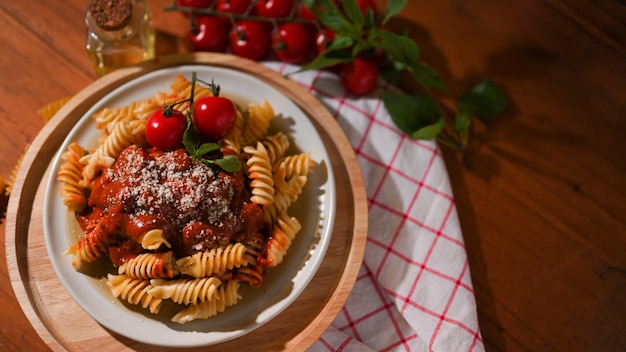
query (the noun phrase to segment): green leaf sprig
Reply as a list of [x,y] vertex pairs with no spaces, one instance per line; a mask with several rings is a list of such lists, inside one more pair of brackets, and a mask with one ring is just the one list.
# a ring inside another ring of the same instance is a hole
[[328,48],[300,70],[320,69],[351,61],[359,55],[373,56],[375,52],[383,51],[385,59],[381,66],[381,76],[391,84],[397,83],[398,78],[406,72],[424,91],[411,94],[392,92],[384,92],[382,98],[385,106],[397,127],[412,138],[424,140],[436,140],[442,144],[461,152],[467,164],[471,166],[471,160],[466,151],[468,136],[473,118],[493,119],[503,112],[509,103],[507,97],[500,87],[490,80],[483,80],[469,90],[456,100],[456,117],[446,117],[431,89],[435,89],[442,93],[447,93],[447,88],[440,75],[432,68],[420,60],[420,48],[412,39],[405,35],[392,32],[384,28],[388,21],[401,12],[408,0],[388,0],[386,11],[377,18],[370,8],[364,16],[359,9],[356,0],[344,0],[340,9],[333,0],[302,0],[303,4],[316,14],[320,23],[335,32],[335,39]]
[[[203,142],[193,123],[194,94],[196,82],[200,82],[210,87],[214,96],[219,96],[220,87],[213,82],[207,83],[197,78],[196,72],[192,72],[190,99],[186,100],[190,102],[190,108],[187,114],[187,127],[183,136],[183,144],[186,149],[194,160],[202,162],[207,165],[216,165],[225,171],[233,173],[239,171],[243,164],[237,155],[224,155],[217,153],[221,148],[220,144],[209,142],[210,143]],[[221,157],[213,157],[218,155]]]

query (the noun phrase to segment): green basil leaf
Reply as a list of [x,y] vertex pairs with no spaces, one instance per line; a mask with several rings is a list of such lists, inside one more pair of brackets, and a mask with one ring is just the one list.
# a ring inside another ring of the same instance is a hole
[[353,57],[357,57],[360,54],[365,52],[371,48],[371,46],[367,43],[363,41],[359,41],[355,43],[352,48],[352,55]]
[[365,19],[364,28],[371,29],[377,27],[377,24],[375,15],[371,8],[368,8],[365,14]]
[[197,156],[200,157],[209,153],[220,149],[219,145],[215,143],[204,143],[197,148],[196,151]]
[[387,3],[387,7],[385,15],[382,21],[382,24],[386,24],[391,18],[399,14],[403,9],[407,3],[408,0],[389,0]]
[[342,3],[342,7],[347,18],[349,20],[359,28],[363,27],[365,23],[365,19],[357,4],[356,0],[344,0]]
[[345,18],[339,9],[338,9],[333,0],[313,0],[311,1],[305,1],[304,3],[312,12],[316,14],[317,18],[322,25],[331,29],[336,30],[349,25],[348,21]]
[[351,52],[347,50],[339,49],[341,50],[330,50],[318,56],[312,61],[297,71],[298,72],[314,69],[320,69],[351,61],[353,60],[353,56]]
[[331,43],[327,49],[331,50],[343,49],[351,47],[354,43],[354,39],[350,37],[346,36],[337,36]]
[[476,85],[457,100],[457,107],[459,114],[465,115],[476,116],[485,119],[491,119],[503,112],[508,105],[508,98],[502,89],[492,81],[488,80],[484,80]]
[[412,138],[422,140],[434,140],[444,127],[444,123],[443,119],[439,119],[438,121],[430,125],[428,125],[419,129],[410,135]]
[[418,62],[408,67],[409,70],[417,81],[424,86],[429,87],[434,87],[439,89],[443,91],[447,91],[447,87],[440,76],[436,71],[426,64],[422,62]]
[[[402,93],[384,92],[382,96],[384,104],[392,119],[398,128],[409,136],[430,139],[432,135],[436,136],[443,126],[437,127],[444,122],[440,116],[440,111],[435,101],[431,98],[425,95],[411,95]],[[423,129],[430,126],[434,127]]]
[[396,85],[400,77],[401,71],[397,70],[395,67],[386,65],[382,67],[381,67],[379,71],[380,76],[387,82],[388,82],[393,85]]
[[420,50],[416,43],[408,37],[404,36],[385,30],[375,30],[371,35],[370,40],[374,46],[383,49],[390,59],[408,65],[412,65],[416,63],[420,56]]
[[184,133],[183,138],[183,144],[192,157],[198,157],[197,151],[197,147],[200,139],[194,127],[191,117],[187,115],[187,127]]
[[214,164],[218,165],[222,169],[227,172],[232,172],[230,173],[236,172],[240,170],[242,166],[241,160],[235,155],[228,155],[223,158],[219,159],[203,160],[207,165]]

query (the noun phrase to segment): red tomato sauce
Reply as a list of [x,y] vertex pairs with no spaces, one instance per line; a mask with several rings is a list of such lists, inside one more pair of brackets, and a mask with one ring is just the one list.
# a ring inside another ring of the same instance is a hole
[[95,230],[107,246],[110,259],[115,265],[119,265],[145,251],[139,242],[143,234],[152,229],[162,229],[172,248],[161,248],[157,251],[172,250],[177,258],[236,242],[244,242],[250,238],[258,238],[259,232],[267,233],[261,207],[250,201],[250,193],[244,178],[243,171],[229,173],[193,160],[183,148],[169,152],[132,146],[123,150],[113,165],[103,170],[102,174],[95,180],[88,201],[88,208],[76,216],[81,227],[85,231]]

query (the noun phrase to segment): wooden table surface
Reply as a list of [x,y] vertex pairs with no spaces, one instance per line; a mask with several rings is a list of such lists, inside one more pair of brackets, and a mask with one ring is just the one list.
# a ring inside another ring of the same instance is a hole
[[[405,27],[422,49],[422,58],[442,74],[454,97],[482,78],[491,78],[505,88],[513,103],[501,119],[473,125],[470,150],[474,163],[471,169],[464,166],[457,154],[443,149],[464,235],[477,302],[481,331],[487,351],[626,351],[626,121],[626,2],[612,0],[582,1],[542,0],[481,0],[411,1],[392,25]],[[8,179],[19,156],[45,123],[36,111],[45,104],[76,93],[96,79],[84,50],[84,14],[88,0],[57,1],[0,1],[0,39],[3,49],[0,58],[0,177]],[[21,310],[11,287],[5,259],[0,260],[0,351],[48,350]],[[161,11],[171,0],[150,0],[158,33],[157,54],[186,51],[182,38],[188,23],[180,14]],[[0,221],[1,257],[5,258],[4,241],[5,223]],[[5,196],[0,205],[4,213],[7,200]]]

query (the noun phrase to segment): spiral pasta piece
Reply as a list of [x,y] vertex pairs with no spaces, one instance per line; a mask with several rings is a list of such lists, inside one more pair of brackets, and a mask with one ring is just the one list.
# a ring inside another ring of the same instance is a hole
[[216,296],[209,300],[201,302],[196,305],[190,305],[186,308],[180,311],[172,317],[171,321],[177,323],[184,324],[197,319],[206,319],[224,311],[226,307],[236,304],[241,298],[238,292],[240,283],[232,280],[221,285]]
[[172,251],[157,253],[142,253],[122,264],[118,269],[118,274],[124,274],[131,278],[145,279],[162,278],[164,279],[173,278],[177,273],[174,267],[175,258],[174,258]]
[[96,128],[103,130],[104,132],[108,134],[112,133],[113,129],[119,122],[132,120],[134,117],[134,111],[139,103],[140,102],[135,101],[131,103],[131,104],[119,107],[111,108],[105,108],[95,113],[92,117],[96,123]]
[[245,145],[251,146],[254,145],[262,138],[266,135],[270,125],[270,123],[275,116],[273,108],[267,100],[262,100],[260,104],[250,103],[248,109],[248,123],[244,133],[244,137]]
[[244,243],[246,247],[246,252],[244,256],[249,264],[235,270],[233,279],[242,282],[247,282],[252,287],[257,288],[261,286],[263,282],[263,276],[265,272],[265,259],[262,257],[266,251],[266,241],[264,235],[261,233],[255,233],[247,238]]
[[153,288],[148,291],[153,296],[163,299],[170,299],[176,303],[188,305],[189,304],[197,304],[214,298],[217,294],[217,289],[221,284],[221,280],[215,277],[204,277],[206,278],[169,280],[161,279],[152,279],[150,282]]
[[209,251],[198,252],[191,256],[178,259],[176,264],[181,274],[185,274],[197,278],[215,275],[225,271],[247,265],[247,261],[244,256],[246,249],[242,243],[236,243],[221,247],[215,248]]
[[85,150],[77,143],[75,142],[70,144],[67,151],[61,157],[64,162],[61,165],[57,174],[57,180],[62,183],[59,190],[61,196],[64,204],[69,211],[79,212],[83,210],[87,204],[87,201],[85,193],[86,189],[80,183],[82,179],[82,170],[84,166],[79,160],[86,154]]
[[265,269],[265,267],[259,263],[255,265],[251,265],[238,269],[234,276],[234,280],[241,282],[247,282],[251,287],[256,288],[262,286]]
[[107,220],[106,217],[101,219],[99,223],[90,231],[86,232],[85,235],[72,245],[68,249],[64,254],[69,254],[73,255],[72,262],[73,269],[79,269],[83,262],[93,262],[108,253],[108,247],[106,243],[107,238],[102,228]]
[[169,91],[171,92],[157,92],[154,97],[155,102],[159,104],[161,107],[169,105],[171,105],[177,101],[180,97],[176,93]]
[[268,242],[267,261],[269,267],[273,267],[281,263],[297,233],[301,230],[301,225],[297,219],[288,215],[287,213],[283,212],[277,220],[277,224],[273,226]]
[[171,244],[168,242],[164,232],[162,229],[153,229],[146,232],[140,237],[138,241],[142,246],[142,248],[149,250],[157,250],[163,245],[168,248],[171,248]]
[[262,141],[262,143],[266,148],[269,159],[271,165],[275,165],[277,162],[284,154],[290,145],[289,141],[286,135],[280,132],[273,135],[265,137]]
[[155,111],[161,110],[163,106],[158,103],[155,99],[144,99],[146,100],[139,101],[133,111],[135,119],[142,120],[146,120],[150,118]]
[[314,166],[315,166],[315,162],[311,159],[310,152],[306,153],[302,153],[285,157],[281,162],[285,169],[285,178],[290,179],[295,176],[304,176],[309,174]]
[[291,204],[297,200],[308,180],[308,176],[315,164],[310,158],[310,153],[304,153],[284,158],[274,167],[273,179],[275,187],[274,200],[272,204],[268,207],[264,207],[263,210],[265,220],[272,223],[278,218],[279,214],[287,209]]
[[45,105],[36,112],[42,117],[44,122],[48,122],[73,96],[65,96],[65,97]]
[[270,206],[263,209],[264,213],[264,218],[269,222],[273,223],[277,217],[277,215],[286,210],[291,204],[297,200],[304,187],[308,180],[307,176],[297,176],[286,182],[282,179],[274,180],[277,184],[273,203]]
[[142,308],[149,308],[150,313],[157,314],[160,310],[162,300],[148,293],[152,288],[150,281],[141,279],[131,278],[125,275],[119,275],[107,274],[107,285],[109,286],[114,297],[123,299],[132,304],[137,305],[141,304]]
[[273,202],[274,190],[274,183],[268,154],[266,149],[261,142],[257,142],[256,148],[249,146],[246,146],[243,151],[251,155],[246,164],[248,168],[248,177],[252,180],[250,184],[252,188],[252,194],[251,201],[264,206],[268,206]]

